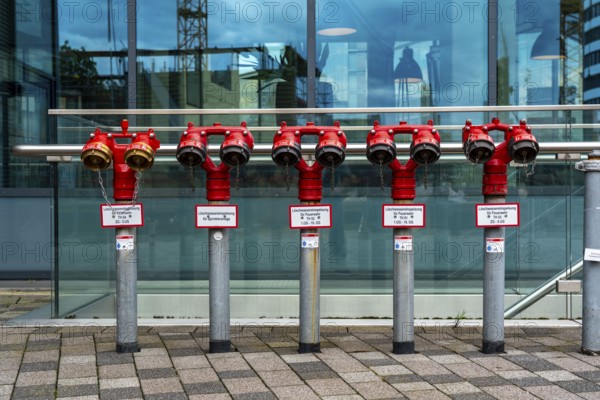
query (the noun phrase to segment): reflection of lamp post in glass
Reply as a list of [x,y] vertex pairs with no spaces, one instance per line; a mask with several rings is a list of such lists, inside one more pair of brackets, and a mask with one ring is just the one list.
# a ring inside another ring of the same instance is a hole
[[[558,22],[551,20],[544,20],[542,31],[533,44],[530,57],[534,60],[549,60],[552,62],[551,67],[551,103],[555,105],[559,104],[562,100],[559,95],[559,83],[558,78],[559,60],[566,58],[564,50],[564,41],[559,31],[559,26]],[[557,123],[557,115],[556,111],[552,111],[552,123]]]
[[439,98],[438,97],[440,93],[440,78],[439,74],[440,60],[440,50],[439,41],[434,41],[430,47],[430,51],[426,55],[430,97],[430,106],[437,106]]
[[558,22],[550,20],[544,21],[542,31],[533,44],[530,57],[534,60],[552,60],[552,104],[559,104],[558,88],[559,84],[558,79],[558,69],[559,67],[558,60],[566,58],[564,50],[564,42],[562,36],[560,35]]
[[423,81],[423,78],[421,69],[415,60],[413,50],[409,47],[405,47],[399,62],[394,71],[395,82],[399,83],[397,106],[409,106],[409,102],[408,83],[419,83]]

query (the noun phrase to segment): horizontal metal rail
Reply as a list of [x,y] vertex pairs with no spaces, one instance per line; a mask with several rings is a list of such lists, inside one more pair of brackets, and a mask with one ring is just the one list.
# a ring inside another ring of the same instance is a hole
[[[567,129],[571,130],[582,129],[596,129],[600,128],[600,124],[589,123],[573,124],[566,124],[530,124],[533,131],[544,130],[554,130]],[[92,125],[91,121],[87,121],[91,124],[87,127],[85,126],[67,126],[57,127],[60,132],[79,132],[85,130],[90,132],[97,127],[109,131],[121,131],[120,126],[112,126],[100,124],[96,125]],[[129,131],[145,131],[151,128],[157,132],[182,132],[186,130],[188,126],[161,126],[157,127],[149,126],[130,126]],[[279,126],[252,126],[247,128],[252,132],[274,132],[278,130]],[[448,131],[459,131],[463,129],[464,124],[458,125],[435,125],[436,129],[441,132]],[[345,132],[353,131],[367,132],[372,129],[372,126],[362,126],[344,126],[342,127]]]
[[[13,154],[18,156],[37,157],[61,157],[76,156],[80,155],[83,144],[77,145],[66,145],[59,144],[55,145],[17,145],[12,148]],[[594,150],[600,149],[600,142],[539,142],[540,153],[545,154],[577,154],[588,153]],[[462,143],[442,143],[441,146],[442,155],[450,155],[463,154]],[[346,152],[347,155],[364,155],[366,150],[366,143],[351,143],[347,145]],[[157,152],[157,156],[175,156],[177,147],[178,146],[174,144],[161,145]],[[271,155],[272,144],[256,144],[252,152],[253,155]],[[398,154],[403,155],[409,155],[409,143],[396,143]],[[217,154],[219,150],[219,145],[214,144],[209,146],[209,152],[213,154]],[[315,144],[301,144],[304,151],[313,151]]]
[[404,114],[413,113],[456,113],[479,112],[518,112],[541,111],[579,111],[600,110],[600,104],[588,104],[584,105],[540,105],[518,106],[481,106],[465,107],[461,106],[439,107],[416,107],[350,108],[282,108],[272,109],[268,108],[228,109],[198,109],[194,108],[184,109],[52,109],[48,110],[48,115],[63,116],[102,115],[236,115],[259,114],[263,115],[296,114],[379,114],[400,113]]
[[540,300],[555,289],[557,280],[567,279],[583,270],[583,260],[580,260],[571,267],[564,270],[554,276],[534,290],[526,296],[515,303],[505,310],[504,317],[508,319],[514,317]]

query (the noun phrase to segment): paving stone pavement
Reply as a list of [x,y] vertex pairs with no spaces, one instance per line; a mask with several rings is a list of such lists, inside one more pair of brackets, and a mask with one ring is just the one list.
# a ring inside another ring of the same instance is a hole
[[506,329],[506,353],[499,355],[485,355],[479,352],[481,329],[440,321],[440,325],[415,328],[417,354],[397,355],[391,353],[392,330],[388,327],[369,327],[328,326],[321,329],[321,353],[297,354],[297,328],[291,327],[256,326],[236,327],[232,330],[232,352],[222,354],[209,354],[207,329],[196,326],[173,326],[139,327],[140,353],[118,355],[115,351],[115,328],[94,325],[62,327],[58,326],[24,327],[6,321],[49,301],[49,293],[31,293],[0,290],[0,321],[0,399],[241,399],[448,399],[467,400],[490,399],[600,399],[600,358],[579,354],[581,328],[537,328],[534,320],[524,326]]

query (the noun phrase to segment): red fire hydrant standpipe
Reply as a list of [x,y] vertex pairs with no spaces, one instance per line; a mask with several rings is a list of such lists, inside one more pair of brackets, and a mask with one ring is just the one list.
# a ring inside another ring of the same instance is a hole
[[[474,127],[468,119],[462,133],[463,147],[466,157],[473,163],[484,163],[484,172],[482,184],[482,193],[484,197],[484,203],[497,204],[505,203],[508,191],[507,166],[511,161],[526,164],[534,161],[539,151],[539,147],[537,142],[525,120],[521,120],[519,125],[512,125],[502,124],[498,118],[494,118],[491,123]],[[505,348],[504,335],[504,299],[505,277],[505,256],[504,249],[505,227],[488,227],[484,229],[483,248],[484,268],[483,287],[483,331],[482,352],[486,354],[503,353]],[[504,141],[496,147],[488,133],[492,131],[504,131]],[[502,243],[502,246],[487,246],[486,243]]]
[[[240,127],[226,126],[216,123],[208,127],[194,127],[192,123],[188,123],[188,128],[181,137],[176,156],[181,165],[191,168],[200,164],[206,172],[206,195],[209,205],[224,205],[229,204],[230,196],[230,174],[231,168],[238,168],[249,161],[250,153],[254,146],[253,137],[243,121]],[[231,351],[230,316],[230,271],[229,248],[229,228],[208,228],[209,248],[209,353],[222,353]],[[207,144],[209,136],[225,136],[220,148],[220,155],[221,163],[217,166],[207,154]]]
[[[143,133],[129,133],[127,119],[121,122],[122,133],[111,133],[103,132],[98,129],[92,134],[82,149],[81,159],[86,168],[97,171],[108,168],[112,162],[114,166],[113,189],[113,196],[116,204],[135,204],[139,183],[139,173],[152,166],[156,150],[160,147],[160,143],[155,137],[153,130]],[[137,227],[121,227],[115,229],[115,237],[117,244],[122,240],[126,240],[131,244],[125,247],[117,246],[116,251],[116,349],[117,353],[139,352],[137,321],[138,317],[137,308],[137,248],[136,235]],[[116,143],[115,139],[132,139],[131,144],[122,144]]]
[[[337,120],[333,126],[316,126],[310,122],[305,126],[288,126],[284,121],[274,137],[272,152],[272,157],[275,163],[286,168],[293,166],[299,171],[298,197],[302,205],[318,205],[322,198],[322,172],[325,167],[335,168],[345,160],[346,137]],[[319,229],[309,229],[301,228],[300,233],[300,285],[299,334],[299,353],[320,352],[320,278]],[[311,165],[302,158],[301,143],[301,138],[308,135],[318,136],[318,142],[315,149],[316,162]],[[311,239],[312,246],[305,246],[303,238]]]
[[[394,126],[381,126],[376,120],[374,126],[367,136],[367,157],[371,163],[382,168],[387,164],[392,171],[392,177],[391,194],[394,204],[411,204],[416,196],[416,185],[415,170],[421,165],[429,165],[434,163],[440,158],[440,137],[431,120],[427,125],[408,125],[404,122]],[[414,253],[412,247],[412,228],[393,228],[394,243],[396,238],[410,238],[411,245],[394,247],[393,258],[394,262],[393,291],[393,346],[392,353],[397,354],[411,354],[415,352],[414,335]],[[395,134],[411,134],[410,159],[403,166],[396,157],[396,149],[394,138]]]

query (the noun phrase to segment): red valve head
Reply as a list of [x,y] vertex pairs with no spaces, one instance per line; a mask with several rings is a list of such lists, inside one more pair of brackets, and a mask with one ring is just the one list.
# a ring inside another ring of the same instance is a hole
[[539,151],[539,145],[535,137],[531,133],[531,128],[527,125],[525,120],[521,120],[519,126],[511,127],[509,129],[508,148],[507,146],[508,153],[514,161],[522,163],[529,163],[535,160]]
[[429,165],[438,161],[441,155],[440,139],[439,135],[435,129],[419,129],[415,128],[415,132],[413,134],[413,139],[410,146],[410,158],[420,165]]
[[223,163],[231,167],[234,167],[242,165],[248,162],[250,158],[250,152],[254,146],[253,136],[247,128],[245,122],[242,122],[241,129],[231,129],[225,131],[225,138],[220,147],[220,157]]
[[315,156],[318,163],[324,167],[336,167],[342,163],[345,158],[346,138],[344,133],[340,128],[340,124],[337,120],[334,124],[334,129],[322,129],[319,133],[319,138],[318,143],[315,149]]
[[96,171],[109,168],[112,160],[113,154],[114,139],[107,132],[101,132],[98,128],[94,133],[90,134],[90,137],[82,149],[81,156],[81,160],[86,168]]
[[396,147],[393,137],[394,133],[383,129],[377,129],[379,126],[379,122],[375,121],[374,126],[367,136],[367,142],[366,155],[368,160],[375,165],[387,165],[393,161],[397,156]]
[[463,130],[463,151],[468,160],[472,163],[483,164],[491,160],[495,151],[495,146],[493,140],[487,133],[487,128],[484,126],[481,127],[473,126],[470,120],[467,121]]
[[156,150],[160,147],[160,143],[156,138],[153,130],[149,129],[146,133],[136,133],[132,134],[133,141],[125,148],[124,158],[125,162],[130,169],[137,171],[142,171],[149,168],[153,165]]
[[195,167],[202,164],[205,160],[207,156],[206,136],[206,132],[201,130],[201,128],[195,128],[191,122],[189,122],[187,130],[183,132],[179,142],[176,154],[176,158],[180,164],[186,167]]
[[293,166],[299,162],[302,156],[300,132],[287,129],[287,125],[286,122],[282,122],[280,130],[275,135],[273,140],[272,155],[273,161],[278,165],[284,167],[289,167]]

